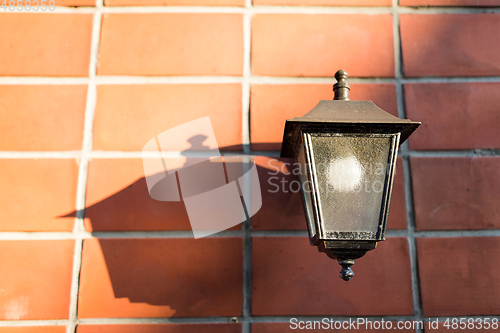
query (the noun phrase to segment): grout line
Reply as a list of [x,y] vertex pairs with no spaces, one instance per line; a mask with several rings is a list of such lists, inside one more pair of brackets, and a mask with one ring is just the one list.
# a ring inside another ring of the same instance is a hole
[[[246,204],[249,212],[248,218],[243,224],[243,287],[242,294],[243,298],[242,311],[242,333],[250,333],[251,330],[249,320],[252,315],[251,310],[252,288],[252,249],[251,226],[251,209],[252,205],[251,198],[251,180],[244,177],[244,189],[246,195],[249,200]],[[244,59],[243,82],[242,87],[243,91],[242,98],[242,124],[243,146],[243,153],[248,155],[250,152],[251,135],[250,114],[250,82],[252,74],[251,69],[251,37],[252,11],[246,10],[243,19],[244,47],[243,45],[244,55]],[[251,0],[245,0],[245,8],[248,9],[252,8]],[[242,171],[245,172],[244,166],[242,164]]]
[[74,333],[78,320],[77,316],[78,306],[78,299],[80,276],[81,265],[82,259],[82,255],[83,241],[81,238],[77,238],[75,242],[75,246],[73,262],[72,275],[71,289],[70,294],[69,319],[67,329],[67,333]]
[[[488,229],[484,230],[446,230],[424,231],[413,231],[412,234],[414,238],[445,238],[478,237],[500,237],[500,229]],[[252,231],[252,237],[308,237],[307,231],[297,230],[283,231],[285,230],[263,230],[259,231]],[[409,233],[408,229],[388,229],[386,233],[387,238],[398,237],[406,237]]]
[[440,238],[463,237],[500,237],[500,230],[496,229],[491,230],[453,230],[445,231],[441,230],[431,231],[414,231],[413,233],[415,237],[422,238]]
[[0,320],[0,327],[18,327],[22,326],[22,327],[45,326],[64,326],[68,324],[68,320]]
[[[234,6],[107,6],[102,8],[102,13],[135,13],[139,14],[156,13],[165,13],[212,14],[243,14],[251,12],[262,14],[296,14],[365,14],[372,15],[388,13],[391,9],[388,7],[350,7],[346,6],[342,7],[332,6],[249,6],[242,7]],[[54,11],[50,13],[94,13],[98,10],[93,7],[74,7],[56,6]],[[409,11],[419,13],[420,11],[409,8]]]
[[[190,230],[186,231],[131,231],[125,232],[121,231],[103,232],[95,232],[89,233],[90,237],[88,238],[97,238],[101,239],[118,238],[189,238],[193,239],[193,232]],[[236,230],[230,231],[225,230],[221,232],[210,235],[202,238],[208,239],[212,238],[229,237],[243,237],[243,231]]]
[[78,324],[89,325],[116,324],[178,324],[187,323],[191,324],[194,323],[230,323],[231,317],[218,317],[214,316],[212,317],[180,317],[174,318],[170,317],[144,318],[96,318],[80,319]]
[[242,120],[243,152],[247,155],[250,151],[250,90],[251,64],[251,22],[252,18],[251,14],[245,14],[243,18],[243,23],[244,43],[243,47],[244,51],[244,63],[242,89]]
[[[243,322],[242,333],[250,333],[250,327],[249,322],[252,317],[251,305],[252,303],[252,243],[251,220],[251,215],[248,220],[244,223],[243,236],[243,302],[242,313],[243,317],[242,320]],[[247,191],[249,189],[247,184]],[[250,205],[251,208],[251,202]]]
[[0,232],[0,241],[13,240],[56,240],[75,239],[77,238],[76,234],[71,232]]
[[[162,239],[175,238],[193,238],[192,231],[108,231],[104,232],[81,232],[77,233],[71,232],[0,232],[0,241],[19,240],[64,240],[68,239],[79,240],[94,238],[101,239],[129,239],[134,238],[139,239],[158,238]],[[418,238],[450,238],[473,237],[500,237],[500,229],[483,229],[481,230],[445,230],[413,231],[413,237]],[[225,231],[208,236],[205,238],[238,237],[246,237],[249,235],[252,237],[308,237],[307,231],[299,230],[264,230],[247,232],[243,231]],[[396,237],[405,237],[409,234],[407,229],[393,229],[385,231],[387,238]]]
[[[25,158],[30,159],[42,159],[46,158],[63,159],[77,159],[77,160],[81,159],[82,155],[81,151],[55,151],[51,152],[45,151],[0,151],[0,159],[21,159]],[[79,169],[81,169],[81,164]]]
[[[400,149],[399,156],[406,157],[495,157],[500,156],[500,149],[483,149],[461,150],[436,150],[422,151],[408,150],[407,145],[406,141],[401,147],[406,149]],[[79,151],[0,151],[0,159],[43,159],[47,158],[62,159],[80,159],[83,153]],[[142,159],[144,153],[136,151],[92,151],[84,153],[88,159],[104,159],[135,158]],[[239,156],[243,154],[253,156],[280,157],[280,151],[252,151],[221,151],[222,156],[230,156],[234,155]],[[147,158],[162,157],[173,158],[187,155],[186,153],[176,152],[164,152],[160,153],[154,152],[148,152],[144,154]],[[186,156],[196,157],[211,157],[212,153],[198,152],[192,152]],[[397,86],[396,89],[398,96],[403,94],[401,86]],[[404,107],[404,102],[398,97],[398,108]]]
[[387,238],[396,237],[407,237],[408,233],[406,229],[388,229],[390,230],[386,230],[386,236]]
[[[88,232],[84,231],[74,232],[0,232],[0,240],[41,240],[86,239],[94,238],[103,239],[107,239],[154,238],[193,238],[193,231],[187,231],[125,231],[112,231]],[[204,238],[238,237],[243,237],[243,231],[223,231],[206,237]]]
[[[397,0],[392,0],[392,8],[393,30],[393,46],[394,50],[395,82],[398,87],[401,83],[401,79],[404,77],[403,72],[403,62],[401,48],[401,43],[399,29],[399,14],[397,10]],[[401,95],[397,94],[398,100],[398,112],[403,111],[399,106],[400,96]]]
[[[411,272],[412,294],[412,299],[414,315],[418,320],[422,320],[423,316],[420,291],[420,284],[418,270],[418,257],[416,247],[415,230],[416,232],[414,216],[411,177],[411,172],[409,162],[408,149],[409,151],[408,142],[404,142],[400,147],[402,156],[404,179],[407,228],[406,232],[409,249]],[[398,110],[398,117],[402,119],[406,119],[406,114],[403,85],[404,71],[402,48],[402,42],[400,32],[400,21],[399,16],[401,9],[398,5],[398,0],[392,0],[393,16],[393,30],[395,61],[396,87]],[[419,333],[423,332],[422,328],[416,328],[414,332]]]
[[77,214],[73,231],[76,237],[71,290],[71,297],[69,313],[69,322],[67,328],[67,333],[74,333],[78,322],[78,307],[79,285],[83,247],[83,238],[81,234],[85,232],[84,223],[84,217],[85,203],[89,158],[89,154],[92,150],[93,130],[93,125],[96,102],[96,88],[95,79],[99,54],[99,48],[101,24],[102,17],[101,10],[103,4],[103,0],[96,0],[96,9],[93,20],[92,35],[92,41],[90,53],[89,74],[89,79],[86,104],[83,142],[78,181],[76,210]]
[[[412,281],[414,315],[419,319],[423,319],[422,305],[421,300],[419,275],[418,266],[418,256],[416,244],[416,229],[414,216],[413,201],[411,178],[411,172],[409,160],[406,156],[403,160],[403,164],[405,184],[405,194],[406,208],[407,228],[409,249]],[[415,333],[421,333],[419,330]]]
[[[411,274],[412,286],[414,314],[418,320],[423,318],[423,316],[420,289],[420,284],[418,266],[418,255],[416,245],[416,235],[417,237],[414,215],[414,207],[411,178],[411,171],[409,161],[409,156],[403,156],[403,170],[404,178],[406,214],[407,224],[407,236],[410,255]],[[404,98],[403,91],[400,88],[399,95],[402,101]],[[407,142],[400,148],[404,151],[407,150]],[[418,329],[417,328],[416,333],[422,333],[422,330]],[[402,113],[404,116],[404,105],[403,107]]]
[[[337,81],[332,77],[326,77],[260,76],[249,73],[242,76],[97,76],[93,78],[93,82],[97,85],[123,85],[170,84],[242,84],[246,83],[251,84],[283,85],[292,84],[333,84]],[[349,77],[349,83],[354,84],[392,84],[399,82],[406,84],[451,83],[485,83],[489,82],[500,83],[500,76],[477,76],[475,77],[402,77],[398,78],[384,77]],[[91,82],[91,78],[61,77],[12,77],[4,76],[0,78],[0,85],[86,85]],[[245,15],[246,18],[251,15]],[[395,62],[400,61],[395,59]]]
[[[80,319],[78,324],[89,325],[102,325],[125,324],[180,324],[184,323],[188,324],[201,323],[226,323],[230,322],[231,317],[180,317],[176,318],[96,318]],[[412,321],[421,320],[413,316],[256,316],[249,318],[249,323],[289,323],[292,318],[302,321],[321,321],[324,317],[336,321],[344,321],[355,320],[358,318],[363,318],[372,321]],[[1,320],[0,327],[21,327],[44,326],[59,326],[66,325],[67,320]],[[500,316],[491,315],[471,316],[463,315],[459,318],[471,319],[484,319],[489,318],[491,322],[493,318],[500,320]],[[434,320],[438,319],[439,322],[444,322],[449,319],[457,317],[449,316],[451,317],[425,317],[424,321]]]
[[462,150],[455,150],[457,151],[450,150],[446,150],[440,151],[436,150],[432,151],[411,151],[406,149],[405,151],[401,152],[401,156],[406,157],[406,156],[411,157],[477,157],[484,156],[482,157],[493,156],[500,156],[500,149],[484,149]]
[[194,6],[188,7],[175,7],[116,7],[112,8],[108,7],[106,11],[113,12],[134,12],[139,11],[145,13],[151,12],[172,13],[225,13],[244,14],[248,13],[269,14],[359,14],[374,15],[387,13],[390,9],[387,7],[356,7],[320,6],[257,6],[235,7],[198,7]]
[[406,84],[417,83],[461,83],[474,82],[478,83],[485,82],[499,82],[499,78],[496,76],[492,76],[462,77],[446,77],[407,77],[401,78],[401,82]]
[[[363,14],[368,15],[387,14],[391,12],[391,6],[373,6],[369,7],[357,6],[248,6],[244,7],[230,6],[122,6],[108,6],[100,8],[92,7],[72,7],[56,6],[52,13],[94,13],[98,11],[104,13],[136,13],[140,14],[151,13],[172,13],[231,14],[244,14],[248,12],[263,14]],[[458,7],[399,7],[400,12],[412,14],[460,14],[464,13],[468,14],[499,13],[500,7]]]
[[305,230],[292,230],[288,231],[268,230],[261,230],[259,231],[252,231],[251,235],[253,236],[251,237],[308,237],[308,232]]
[[24,77],[15,76],[17,77],[7,76],[0,76],[0,84],[3,85],[87,85],[91,80],[87,77],[32,77],[28,76]]

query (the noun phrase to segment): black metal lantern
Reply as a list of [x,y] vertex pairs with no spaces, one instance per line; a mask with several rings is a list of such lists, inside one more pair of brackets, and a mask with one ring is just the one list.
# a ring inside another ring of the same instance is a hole
[[300,179],[311,245],[316,245],[320,251],[337,260],[342,267],[340,274],[342,279],[349,281],[354,275],[350,267],[369,250],[375,249],[378,241],[384,241],[398,147],[421,123],[403,120],[393,116],[378,107],[370,101],[350,101],[348,96],[350,88],[346,81],[347,72],[340,70],[334,75],[338,82],[333,87],[335,94],[334,100],[323,100],[306,115],[286,121],[281,153],[281,157],[295,157],[300,167]]

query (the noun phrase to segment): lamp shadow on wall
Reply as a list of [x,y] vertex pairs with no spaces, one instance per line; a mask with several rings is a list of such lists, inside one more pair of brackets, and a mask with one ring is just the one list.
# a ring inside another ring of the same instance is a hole
[[[127,298],[130,303],[142,303],[160,307],[158,316],[171,317],[220,315],[220,311],[212,313],[204,309],[220,302],[239,310],[228,310],[227,316],[241,316],[243,273],[243,243],[240,223],[226,230],[236,232],[215,241],[209,237],[194,240],[187,210],[183,201],[159,201],[151,198],[145,177],[141,177],[132,183],[126,184],[116,192],[80,211],[75,211],[62,217],[77,217],[84,218],[86,230],[91,232],[102,252],[106,271],[110,281],[115,299]],[[299,178],[290,172],[291,162],[288,167],[280,164],[267,165],[271,158],[255,162],[262,195],[262,208],[252,217],[252,221],[259,229],[265,229],[265,224],[272,220],[277,229],[306,230],[300,193],[274,191],[282,178],[290,182]],[[240,169],[243,174],[252,167],[253,163],[229,161],[226,155],[223,166],[226,174],[225,183],[231,182],[230,173]],[[204,138],[200,135],[189,138],[192,147],[182,155],[189,155],[193,151],[207,152],[209,148],[203,145]],[[86,266],[84,257],[80,281],[86,281],[86,275],[98,276],[98,267]],[[145,231],[159,232],[159,238],[141,236],[136,234]],[[177,231],[182,232],[172,238],[165,238],[161,231]],[[84,256],[89,251],[96,251],[96,245],[84,243]],[[238,151],[242,146],[221,147],[222,152]],[[280,217],[276,216],[276,204],[280,205]],[[226,239],[234,248],[224,248]],[[222,163],[218,160],[208,162],[215,166]],[[118,233],[123,231],[134,232],[129,235]],[[240,199],[245,207],[244,199],[240,191]],[[78,308],[83,310],[81,303]],[[208,174],[201,177],[208,178]]]

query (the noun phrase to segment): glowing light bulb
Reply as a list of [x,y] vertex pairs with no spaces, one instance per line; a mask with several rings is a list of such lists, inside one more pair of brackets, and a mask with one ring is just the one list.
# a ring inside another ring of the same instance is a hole
[[347,192],[355,190],[361,183],[364,171],[362,166],[357,159],[353,156],[348,156],[350,157],[338,159],[331,162],[328,168],[328,172],[327,176],[328,182],[335,190],[343,192]]

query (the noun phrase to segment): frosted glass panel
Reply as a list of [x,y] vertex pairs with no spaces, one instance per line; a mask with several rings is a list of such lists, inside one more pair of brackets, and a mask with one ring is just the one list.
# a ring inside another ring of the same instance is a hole
[[384,196],[384,186],[389,158],[393,137],[386,135],[345,135],[332,134],[328,136],[310,135],[313,163],[316,168],[320,210],[325,229],[325,237],[335,239],[336,231],[357,232],[367,232],[375,234],[378,230],[382,200]]

